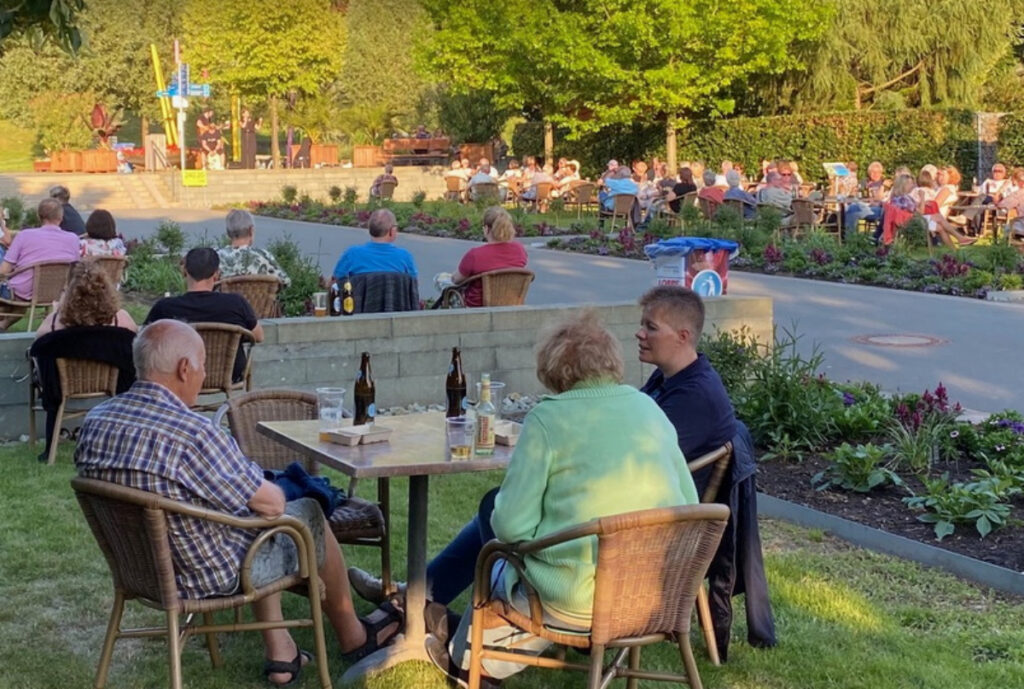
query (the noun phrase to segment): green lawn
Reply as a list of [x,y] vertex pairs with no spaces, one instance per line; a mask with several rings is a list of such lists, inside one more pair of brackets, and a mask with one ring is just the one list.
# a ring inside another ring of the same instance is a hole
[[0,172],[21,172],[32,171],[34,157],[33,150],[35,142],[35,134],[33,130],[22,128],[8,121],[0,120]]
[[[694,642],[706,687],[742,689],[837,688],[989,689],[1024,686],[1024,605],[915,565],[848,546],[818,533],[768,521],[764,526],[766,558],[781,646],[769,651],[752,650],[746,643],[741,603],[728,665],[715,669],[706,662],[702,641]],[[0,503],[0,588],[7,593],[0,611],[0,687],[35,689],[90,686],[112,596],[108,572],[69,489],[71,445],[64,442],[56,467],[38,465],[31,450],[19,444],[0,448],[0,488],[6,498]],[[260,677],[261,647],[257,633],[222,636],[226,666],[211,671],[203,646],[193,638],[184,651],[184,681],[194,689],[254,689],[266,686]],[[472,513],[479,495],[500,479],[495,474],[435,478],[431,488],[430,549],[435,553]],[[158,640],[118,642],[108,686],[114,689],[166,686],[165,645]],[[447,685],[427,664],[411,664],[375,677],[365,685],[370,688],[413,687],[441,689]],[[512,689],[540,686],[583,687],[582,676],[529,670],[507,682]],[[405,523],[405,482],[396,480],[393,490],[396,562],[401,570]],[[668,669],[678,669],[678,657],[667,643],[644,652],[645,663]],[[377,560],[374,549],[346,549],[350,563],[372,568]],[[130,609],[130,623],[160,617],[135,605]],[[316,687],[316,672],[306,672],[299,687]],[[332,676],[339,677],[344,668],[336,652],[332,660]],[[311,647],[311,635],[305,630],[296,633],[301,646]],[[303,600],[288,596],[287,607],[304,606]],[[368,482],[359,492],[369,496],[374,487]]]

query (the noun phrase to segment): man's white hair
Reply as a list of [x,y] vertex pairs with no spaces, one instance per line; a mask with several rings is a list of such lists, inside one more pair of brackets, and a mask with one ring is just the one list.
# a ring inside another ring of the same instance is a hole
[[150,380],[153,373],[170,374],[175,371],[181,359],[187,359],[194,369],[199,369],[203,352],[203,341],[197,332],[189,325],[181,321],[169,319],[160,319],[140,329],[133,343],[133,360],[139,380]]

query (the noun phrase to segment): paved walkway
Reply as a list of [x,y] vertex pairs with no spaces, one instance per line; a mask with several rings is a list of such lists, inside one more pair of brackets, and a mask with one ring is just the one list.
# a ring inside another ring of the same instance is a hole
[[[1018,366],[1019,349],[1024,345],[1024,305],[993,303],[969,299],[736,272],[730,276],[730,295],[768,295],[774,299],[775,321],[781,328],[793,325],[802,337],[801,348],[808,353],[816,342],[825,355],[825,371],[832,379],[872,380],[889,390],[921,391],[942,381],[949,389],[951,398],[972,409],[995,410],[1010,407],[1024,410],[1024,387]],[[647,262],[574,254],[528,246],[530,268],[538,274],[527,301],[532,304],[617,302],[636,299],[653,281],[653,272]],[[323,273],[328,275],[344,248],[367,241],[366,231],[309,223],[257,218],[256,244],[263,247],[271,237],[289,235],[307,255],[316,255]],[[125,211],[118,213],[118,226],[127,238],[147,236],[167,212],[192,236],[221,237],[224,227],[222,211]],[[471,242],[403,234],[397,241],[413,253],[419,266],[421,295],[434,295],[432,276],[439,271],[452,271]],[[866,344],[854,339],[878,335],[916,335],[936,342],[926,346],[893,346],[918,340],[891,339],[888,345]]]

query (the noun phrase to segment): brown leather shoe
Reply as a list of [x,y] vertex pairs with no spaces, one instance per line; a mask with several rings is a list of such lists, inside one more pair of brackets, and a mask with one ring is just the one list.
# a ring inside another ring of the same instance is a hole
[[[353,591],[366,601],[379,605],[386,600],[382,580],[366,571],[356,567],[350,567],[348,571],[349,582]],[[398,593],[404,595],[406,584],[402,582],[394,582]]]

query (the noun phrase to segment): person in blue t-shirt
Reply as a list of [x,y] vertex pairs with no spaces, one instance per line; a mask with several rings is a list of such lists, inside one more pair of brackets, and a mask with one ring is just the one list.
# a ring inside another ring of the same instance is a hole
[[368,225],[371,241],[362,245],[350,247],[342,254],[333,271],[333,276],[337,278],[372,272],[394,272],[405,273],[416,279],[417,271],[412,254],[406,249],[393,245],[398,233],[397,221],[393,212],[388,209],[378,209],[371,214]]

